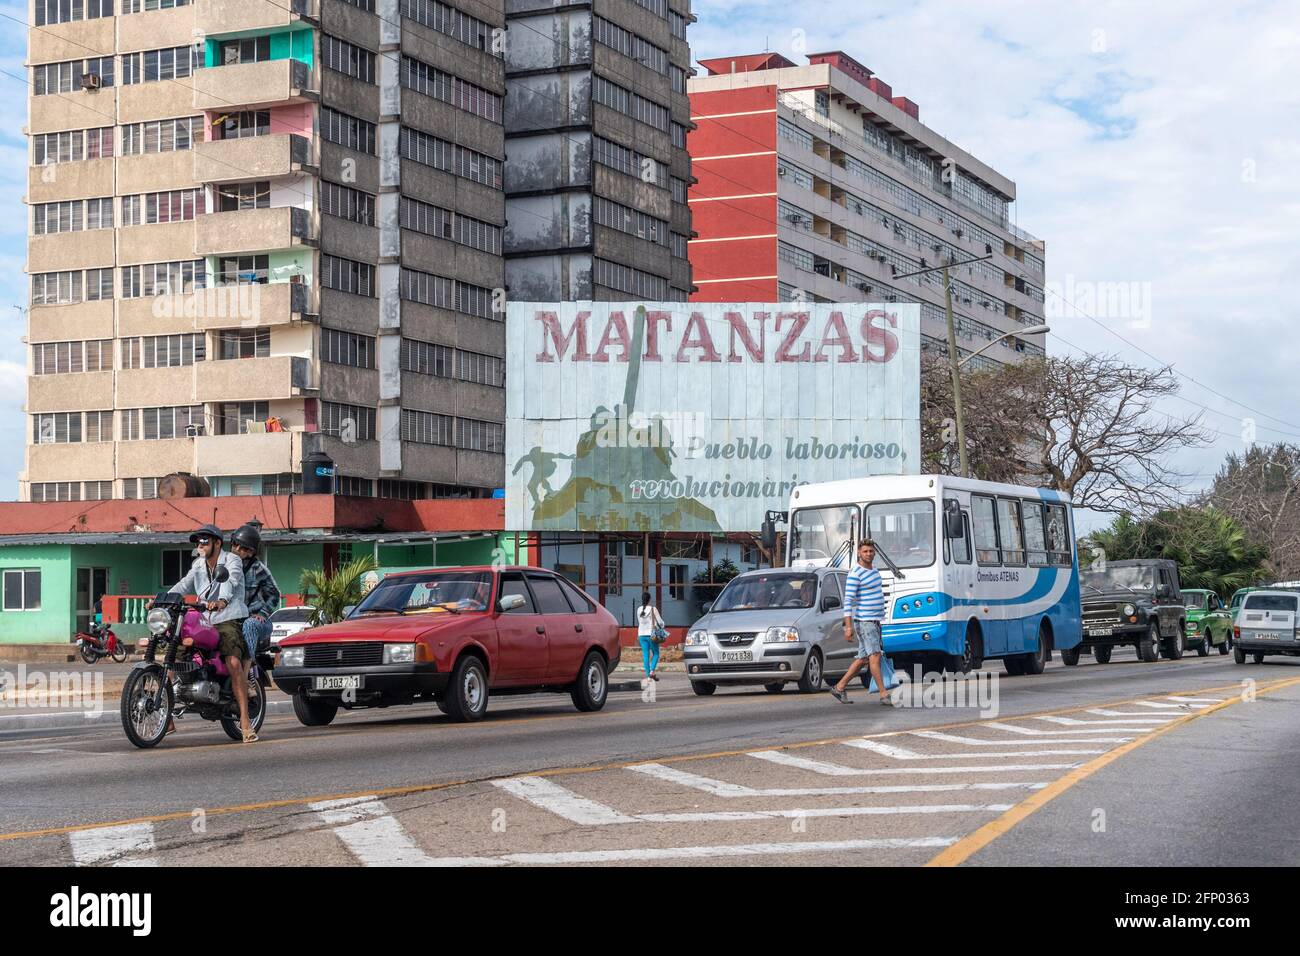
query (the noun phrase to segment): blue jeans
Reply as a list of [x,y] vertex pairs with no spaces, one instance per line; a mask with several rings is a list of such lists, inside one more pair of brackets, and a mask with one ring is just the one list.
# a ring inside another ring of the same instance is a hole
[[638,638],[642,651],[644,668],[647,676],[657,668],[660,654],[660,647],[651,636],[640,636]]
[[271,626],[269,620],[262,620],[252,617],[247,617],[243,623],[243,636],[249,651],[250,660],[255,659],[257,646],[262,636],[270,634]]

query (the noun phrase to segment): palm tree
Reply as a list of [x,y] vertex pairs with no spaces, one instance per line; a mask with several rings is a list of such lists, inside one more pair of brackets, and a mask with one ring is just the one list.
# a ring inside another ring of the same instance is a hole
[[378,565],[371,556],[364,556],[339,567],[332,573],[326,573],[323,568],[311,568],[303,570],[300,581],[300,588],[305,602],[310,603],[314,608],[310,622],[313,627],[342,620],[344,607],[358,603],[362,596],[361,582],[364,575],[377,569]]

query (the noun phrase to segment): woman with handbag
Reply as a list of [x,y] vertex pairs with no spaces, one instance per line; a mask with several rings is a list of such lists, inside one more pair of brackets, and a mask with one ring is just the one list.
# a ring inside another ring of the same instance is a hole
[[657,666],[659,660],[660,646],[667,637],[667,631],[660,613],[651,603],[651,594],[645,591],[642,596],[642,604],[636,611],[638,630],[638,640],[642,650],[644,666],[647,678],[658,681]]

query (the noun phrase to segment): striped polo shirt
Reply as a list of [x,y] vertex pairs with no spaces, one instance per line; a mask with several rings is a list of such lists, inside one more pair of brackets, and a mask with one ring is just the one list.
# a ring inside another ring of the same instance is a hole
[[846,617],[851,615],[854,620],[865,621],[880,621],[884,614],[884,601],[881,575],[875,568],[863,568],[860,564],[856,564],[847,576],[844,608]]

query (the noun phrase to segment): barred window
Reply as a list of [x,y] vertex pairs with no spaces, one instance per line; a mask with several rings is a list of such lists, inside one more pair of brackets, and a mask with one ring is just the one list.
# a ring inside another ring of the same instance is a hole
[[683,234],[675,232],[671,232],[669,238],[670,240],[669,245],[671,252],[674,257],[683,259],[688,258],[688,237]]
[[375,269],[373,265],[339,257],[322,254],[321,258],[322,274],[322,287],[368,297],[374,297],[374,275]]
[[369,226],[375,226],[375,200],[373,195],[321,179],[321,201],[323,213]]
[[217,202],[216,211],[221,212],[237,211],[261,208],[269,208],[270,204],[271,185],[269,180],[253,182],[222,184],[215,186]]
[[229,360],[270,357],[270,330],[266,328],[223,330],[218,335],[218,359]]
[[90,340],[43,343],[33,344],[33,375],[61,374],[106,370],[113,368],[112,353],[112,340]]
[[405,126],[400,129],[400,148],[402,157],[427,166],[498,189],[502,189],[502,161],[420,131]]
[[636,298],[654,301],[664,301],[668,288],[668,281],[664,278],[599,258],[594,258],[593,263],[593,281],[608,288],[629,294]]
[[504,362],[500,357],[462,350],[457,350],[456,356],[457,378],[464,381],[498,387],[502,387],[504,380]]
[[80,200],[37,204],[32,207],[33,215],[33,234],[37,235],[54,234],[81,231],[84,227],[84,201]]
[[188,150],[192,147],[196,139],[202,142],[203,134],[202,117],[193,116],[122,125],[122,154],[127,155],[139,155]]
[[82,439],[83,412],[58,412],[33,415],[33,443],[40,444],[80,443]]
[[261,475],[262,495],[279,495],[302,494],[302,473],[281,473]]
[[453,372],[454,349],[444,345],[403,338],[401,343],[400,362],[403,370],[424,374],[450,378]]
[[398,479],[378,479],[378,497],[406,500],[416,500],[428,497],[425,490],[425,483]]
[[241,111],[224,114],[220,119],[220,123],[214,126],[214,138],[224,140],[268,135],[270,131],[270,110],[260,110],[258,111]]
[[269,417],[269,403],[265,401],[247,401],[245,402],[226,402],[218,405],[216,426],[219,434],[246,434],[251,432],[250,422],[265,422]]
[[328,34],[321,34],[321,50],[322,64],[328,68],[368,83],[375,83],[375,53]]
[[669,131],[670,117],[668,109],[641,96],[631,92],[597,74],[593,77],[592,92],[593,100],[647,125],[665,132]]
[[502,121],[502,96],[408,56],[403,56],[401,80],[403,86],[452,105],[458,108],[497,123]]
[[124,369],[190,366],[206,359],[206,338],[202,333],[150,336],[122,340],[122,363]]
[[682,68],[674,64],[669,66],[669,73],[672,90],[677,93],[684,94],[687,92],[687,72]]
[[778,242],[778,259],[789,263],[802,270],[812,272],[814,255],[808,251],[784,242]]
[[376,155],[376,128],[375,124],[338,111],[323,105],[320,109],[321,136],[326,140],[360,152],[372,155]]
[[493,312],[493,290],[463,282],[403,267],[400,278],[400,293],[402,298],[411,301],[481,317],[499,319],[499,315]]
[[600,16],[594,16],[592,30],[595,41],[639,62],[648,68],[660,74],[666,74],[668,66],[668,52],[637,35]]
[[494,30],[493,26],[438,0],[402,0],[402,15],[470,46],[498,57],[503,55],[501,51],[493,49],[492,39]]
[[85,130],[51,133],[32,135],[33,155],[33,164],[39,166],[83,160],[85,156],[84,148]]
[[597,223],[617,230],[664,246],[668,246],[668,223],[639,211],[596,195],[593,204],[594,219]]
[[219,257],[217,262],[216,285],[221,286],[244,284],[266,284],[269,279],[269,256],[265,254],[258,255],[232,256]]
[[667,17],[668,13],[667,0],[634,0],[634,2],[662,18]]
[[688,203],[688,197],[689,185],[687,181],[676,177],[671,177],[670,182],[673,202],[684,204]]
[[122,226],[129,226],[194,220],[196,212],[202,212],[202,195],[200,189],[188,189],[122,196]]
[[369,369],[375,368],[375,337],[326,328],[322,328],[322,361],[336,364]]
[[82,77],[86,75],[98,75],[101,87],[112,87],[114,82],[114,57],[108,56],[42,64],[32,67],[32,81],[33,95],[62,94],[71,93],[82,89]]
[[147,297],[162,294],[181,294],[206,287],[205,260],[199,259],[126,266],[121,269],[123,298]]
[[373,440],[375,436],[375,409],[366,407],[328,402],[322,402],[320,431],[324,434],[349,440],[360,441]]
[[153,499],[157,497],[157,478],[141,478],[137,479],[123,479],[123,499]]
[[181,7],[189,5],[190,0],[123,0],[123,14],[129,14]]
[[344,0],[342,1],[350,4],[366,12],[374,13],[374,0]]
[[104,127],[86,130],[86,159],[106,158],[114,156],[114,127]]
[[34,11],[34,26],[41,26],[113,16],[113,0],[35,0]]
[[84,433],[86,442],[113,442],[113,411],[90,411],[85,413]]
[[403,408],[401,416],[401,440],[425,444],[451,446],[454,440],[454,419],[450,416]]
[[403,196],[400,205],[400,221],[402,228],[410,229],[424,234],[450,240],[483,251],[499,255],[502,249],[502,228],[489,223],[459,214],[447,209]]
[[455,446],[459,448],[500,454],[504,453],[504,426],[499,423],[460,418],[456,418]]
[[202,68],[204,63],[204,49],[202,43],[189,46],[181,46],[122,54],[122,85],[130,85],[147,82],[178,79],[189,76],[196,70]]
[[592,136],[592,157],[595,162],[608,167],[644,182],[649,182],[661,187],[667,187],[669,179],[667,164],[599,136]]

